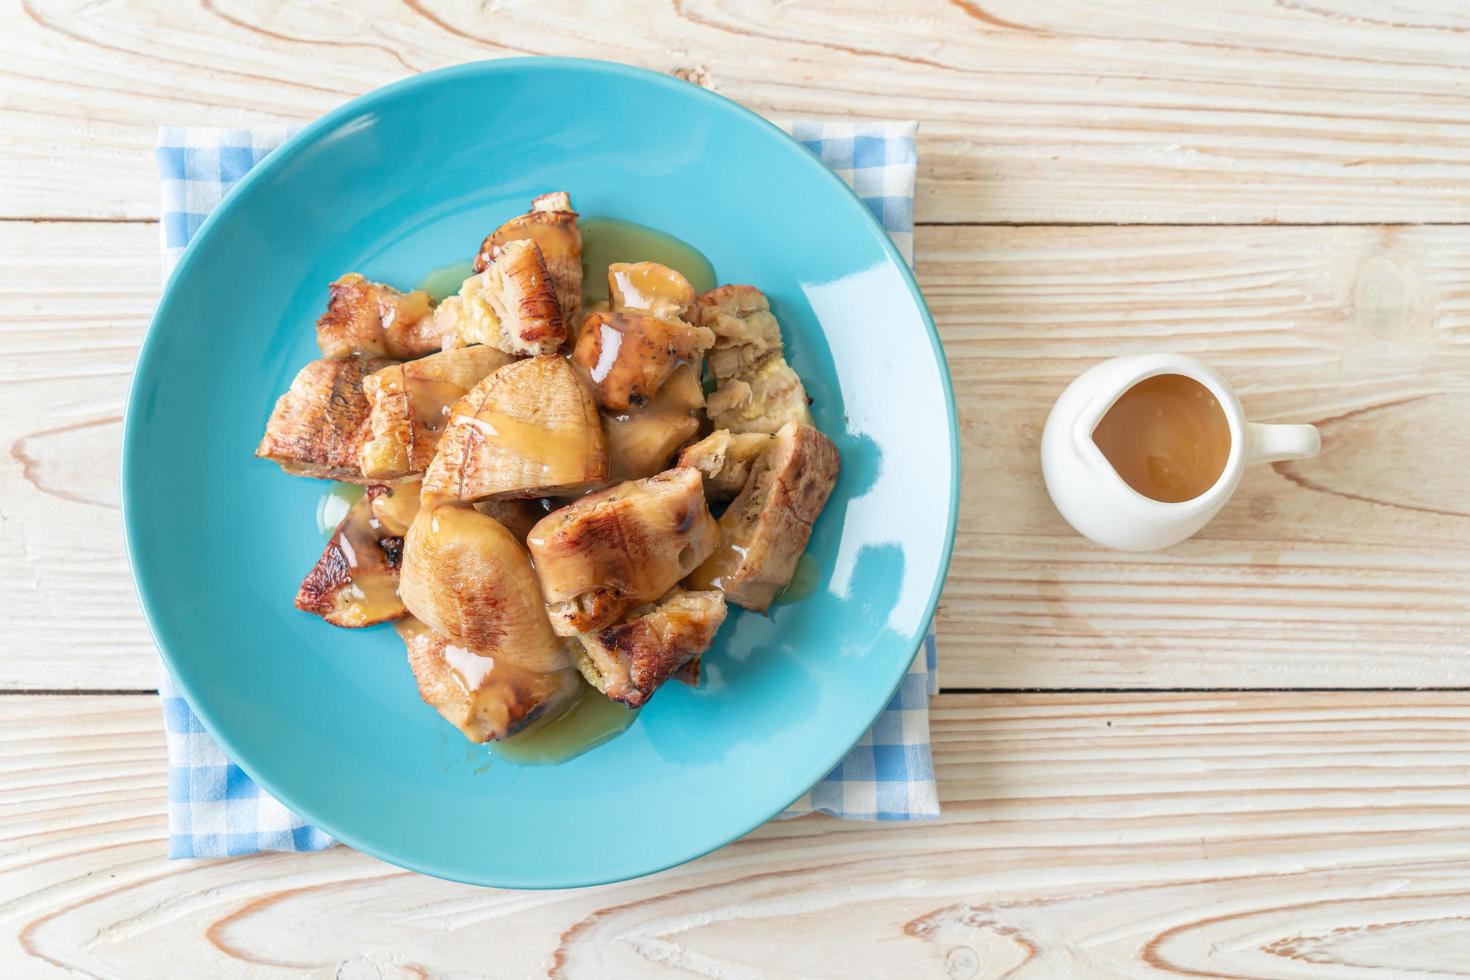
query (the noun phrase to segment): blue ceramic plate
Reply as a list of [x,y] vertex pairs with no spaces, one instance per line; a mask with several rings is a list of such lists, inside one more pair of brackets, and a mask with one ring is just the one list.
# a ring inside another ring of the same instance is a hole
[[[126,530],[136,585],[159,648],[194,709],[236,762],[290,808],[343,842],[397,864],[444,878],[510,887],[576,886],[625,879],[689,860],[744,834],[780,811],[835,765],[893,693],[934,611],[953,541],[957,499],[957,426],[941,345],[909,270],[864,205],[808,151],[759,117],[704,89],[640,70],[598,62],[535,58],[474,64],[418,76],[359,98],[311,125],[255,168],[199,230],[165,292],[139,359],[124,431],[123,483]],[[323,484],[289,476],[252,454],[275,399],[316,352],[313,327],[330,280],[351,269],[407,288],[428,270],[470,258],[484,234],[550,189],[568,189],[580,213],[639,221],[691,243],[711,259],[720,282],[758,283],[781,319],[791,360],[814,399],[814,418],[842,449],[842,477],[810,540],[821,583],[811,597],[763,616],[734,610],[708,656],[700,689],[668,684],[623,735],[561,766],[517,767],[472,746],[419,699],[400,641],[390,628],[343,631],[292,608],[295,589],[323,547],[314,519]]]

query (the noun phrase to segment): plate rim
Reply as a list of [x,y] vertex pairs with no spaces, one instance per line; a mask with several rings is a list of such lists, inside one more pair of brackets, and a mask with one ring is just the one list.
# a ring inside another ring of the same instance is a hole
[[[596,886],[645,877],[695,860],[745,836],[776,817],[793,801],[788,801],[730,836],[630,870],[584,876],[546,875],[543,880],[516,880],[417,861],[395,852],[394,846],[365,843],[353,833],[341,833],[333,816],[311,812],[289,801],[243,757],[233,739],[217,729],[209,711],[201,709],[193,684],[184,679],[155,619],[154,607],[164,605],[157,587],[139,574],[137,556],[148,546],[141,539],[132,502],[134,480],[143,485],[133,448],[143,428],[137,408],[143,401],[143,378],[154,374],[150,366],[160,342],[155,329],[175,305],[177,288],[215,227],[237,208],[250,187],[285,166],[340,122],[361,114],[379,100],[402,91],[447,80],[527,70],[562,69],[626,77],[663,87],[758,124],[783,140],[855,207],[900,273],[924,325],[939,374],[947,415],[950,480],[945,532],[938,569],[920,622],[931,625],[951,566],[956,537],[961,486],[958,412],[946,354],[912,267],[859,195],[802,143],[763,116],[718,93],[659,72],[617,62],[583,58],[534,56],[472,61],[416,74],[370,90],[328,111],[286,139],[243,176],[201,223],[164,283],[135,360],[124,414],[120,466],[120,498],[129,575],[152,640],[165,667],[192,711],[229,759],[296,816],[349,847],[391,864],[434,877],[479,886],[534,890]],[[912,657],[902,660],[876,709],[834,759],[825,760],[811,786],[832,770],[880,716],[907,673]],[[912,638],[915,657],[921,652],[926,634],[922,630]]]

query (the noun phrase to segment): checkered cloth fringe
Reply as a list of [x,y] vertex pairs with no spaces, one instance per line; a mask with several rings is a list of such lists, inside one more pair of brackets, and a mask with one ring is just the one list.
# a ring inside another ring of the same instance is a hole
[[[165,670],[159,680],[170,763],[169,800],[171,857],[218,857],[270,850],[295,851],[319,850],[335,843],[331,837],[306,824],[268,794],[226,756],[198,720]],[[834,770],[781,814],[789,818],[817,811],[848,819],[899,821],[936,818],[939,809],[931,757],[927,698],[937,692],[935,637],[931,628],[895,695],[871,728]],[[247,129],[161,128],[155,154],[162,181],[162,245],[165,269],[170,271],[201,224],[240,178],[295,131],[295,127],[272,125]],[[793,121],[780,124],[851,185],[879,219],[904,257],[912,262],[912,215],[916,164],[915,123]]]

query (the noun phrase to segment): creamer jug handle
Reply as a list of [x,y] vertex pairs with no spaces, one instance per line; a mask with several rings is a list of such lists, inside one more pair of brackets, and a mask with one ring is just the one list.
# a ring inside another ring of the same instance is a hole
[[1321,450],[1320,434],[1314,426],[1306,424],[1269,424],[1247,423],[1245,461],[1247,465],[1265,462],[1314,458]]

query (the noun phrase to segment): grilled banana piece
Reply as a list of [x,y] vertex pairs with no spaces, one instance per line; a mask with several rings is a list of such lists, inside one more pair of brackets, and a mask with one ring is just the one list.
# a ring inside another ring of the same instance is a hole
[[570,326],[579,321],[582,301],[582,239],[577,224],[578,215],[572,209],[567,192],[553,192],[534,198],[530,212],[507,221],[484,240],[474,265],[474,272],[482,272],[499,258],[508,242],[528,239],[537,243],[552,279],[564,321]]
[[437,353],[421,359],[380,369],[365,378],[363,388],[371,406],[369,425],[371,433],[360,451],[360,469],[367,479],[394,481],[423,473],[432,459],[452,406],[486,376],[515,359],[494,347],[478,345]]
[[782,427],[766,452],[757,461],[744,487],[719,520],[722,544],[690,577],[687,584],[690,589],[723,589],[729,601],[752,610],[765,611],[779,590],[788,583],[808,542],[814,522],[822,510],[836,482],[841,461],[835,445],[817,429],[792,422]]
[[608,463],[605,438],[594,400],[564,357],[548,355],[513,362],[484,379],[450,409],[450,419],[423,480],[425,496],[470,501],[492,496],[541,497],[568,494],[607,479]]
[[296,374],[288,391],[278,399],[255,456],[275,461],[289,474],[358,483],[366,482],[360,470],[359,451],[369,436],[369,418],[371,407],[364,390],[364,377],[393,363],[379,358],[323,358],[309,363]]
[[647,261],[634,263],[611,263],[608,268],[610,306],[612,310],[623,312],[640,312],[666,319],[686,319],[693,309],[696,299],[694,288],[682,274],[662,264]]
[[567,669],[544,673],[526,670],[500,658],[487,656],[456,644],[415,618],[400,621],[395,627],[403,641],[421,698],[464,734],[470,742],[481,743],[506,737],[575,696],[580,686],[575,670]]
[[402,537],[406,534],[420,508],[421,483],[414,481],[394,484],[376,484],[368,487],[366,493],[371,505],[372,515],[380,535]]
[[696,435],[700,426],[705,397],[693,368],[682,363],[654,397],[643,407],[622,412],[604,412],[603,417],[609,451],[611,480],[625,480],[652,476],[667,468],[674,453]]
[[714,333],[716,339],[707,359],[718,386],[707,403],[712,424],[736,433],[751,432],[773,433],[789,421],[810,425],[809,400],[800,379],[785,361],[779,325],[770,311],[768,299],[755,286],[727,284],[699,296],[696,306],[696,320]]
[[692,467],[700,471],[703,477],[705,492],[711,501],[729,500],[735,497],[745,485],[755,462],[772,444],[774,436],[763,433],[732,433],[727,430],[717,430],[708,436],[684,449],[679,456],[678,465]]
[[385,532],[374,519],[373,499],[366,496],[352,506],[339,524],[318,561],[302,583],[295,598],[297,608],[320,616],[333,625],[349,628],[363,627],[404,617],[406,610],[397,593],[403,538]]
[[707,507],[698,471],[678,467],[645,479],[630,481],[584,497],[540,520],[527,539],[554,629],[564,637],[594,631],[617,622],[626,610],[662,596],[714,551],[719,540],[717,526]]
[[441,342],[432,313],[432,301],[426,292],[419,290],[403,293],[388,285],[367,280],[360,274],[350,272],[329,285],[329,307],[318,321],[316,327],[318,345],[327,357],[346,357],[354,355],[384,355],[397,359],[415,358],[439,349]]
[[737,433],[750,432],[772,433],[788,422],[811,425],[811,418],[807,394],[797,374],[779,354],[766,361],[752,373],[738,376],[719,385],[707,399],[707,410],[713,424]]
[[548,269],[538,245],[533,240],[523,239],[506,243],[492,264],[464,281],[457,296],[446,299],[435,314],[444,349],[475,344],[486,344],[515,355],[531,355],[555,352],[567,339],[567,326]]
[[690,592],[675,588],[655,604],[634,609],[625,622],[579,637],[583,650],[577,665],[588,682],[610,698],[634,707],[641,706],[667,680],[692,664],[692,681],[698,683],[698,656],[708,649],[727,613],[724,595],[718,591]]
[[537,579],[524,548],[502,524],[468,506],[421,507],[404,541],[399,590],[404,606],[417,618],[453,642],[476,652],[532,671],[551,672],[573,666],[567,644],[553,633],[540,597]]
[[613,411],[623,411],[645,405],[669,379],[681,364],[701,365],[703,352],[716,341],[710,329],[639,313],[601,312],[589,315],[583,322],[572,358],[587,374],[601,405]]
[[709,365],[717,381],[724,381],[751,372],[772,355],[782,353],[783,347],[779,323],[770,311],[768,298],[757,287],[746,285],[719,286],[697,297],[693,320],[715,332],[716,340],[709,357]]

